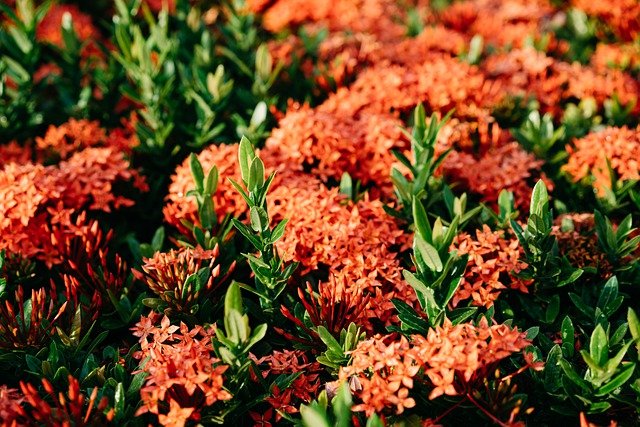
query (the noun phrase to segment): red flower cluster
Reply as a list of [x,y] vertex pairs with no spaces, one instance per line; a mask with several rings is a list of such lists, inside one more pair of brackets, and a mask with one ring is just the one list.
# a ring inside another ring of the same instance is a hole
[[65,228],[69,234],[82,231],[73,225],[72,216],[83,210],[94,210],[108,212],[115,208],[133,205],[133,200],[113,193],[113,186],[118,183],[131,182],[138,190],[147,190],[146,184],[136,171],[129,169],[129,163],[122,155],[110,148],[88,148],[79,152],[57,165],[45,166],[28,163],[21,165],[9,162],[0,172],[0,232],[4,237],[0,244],[0,248],[27,258],[37,258],[50,265],[64,262],[51,240],[52,227]]
[[[178,250],[172,250],[167,253],[156,252],[152,258],[145,258],[142,267],[142,271],[133,270],[134,276],[139,280],[143,282],[171,308],[180,312],[188,312],[198,300],[211,294],[225,279],[235,265],[235,261],[229,270],[222,277],[221,266],[216,261],[219,255],[219,250],[217,245],[213,250],[204,250],[200,248],[182,248]],[[206,282],[198,284],[188,279],[195,275],[204,267],[210,268],[210,274]]]
[[188,420],[199,421],[201,408],[232,398],[231,394],[224,389],[224,380],[223,375],[227,368],[214,357],[211,339],[215,334],[215,326],[208,328],[197,326],[191,330],[182,322],[180,327],[171,325],[169,320],[165,315],[160,322],[160,327],[155,326],[160,317],[152,313],[148,317],[143,316],[132,330],[139,339],[141,350],[134,357],[147,362],[142,364],[141,371],[147,373],[146,381],[140,392],[143,404],[137,411],[138,415],[147,412],[158,415],[159,424],[167,426],[184,426]]
[[640,33],[640,4],[634,0],[571,0],[571,4],[575,7],[581,9],[586,13],[596,17],[604,21],[622,40],[631,41],[635,40]]
[[[220,220],[228,214],[235,216],[243,214],[246,209],[245,203],[241,196],[228,181],[228,177],[240,182],[240,169],[237,163],[238,144],[212,146],[206,148],[197,156],[206,174],[214,166],[218,168],[219,178],[217,191],[213,196],[214,206]],[[163,210],[165,221],[179,230],[185,235],[191,235],[182,223],[182,219],[198,225],[196,198],[186,196],[187,192],[195,187],[189,164],[189,158],[185,160],[177,169],[171,179],[165,206]]]
[[471,299],[472,305],[490,307],[504,289],[514,289],[527,293],[530,282],[519,279],[516,275],[526,266],[518,260],[522,257],[522,251],[516,238],[506,239],[504,231],[493,231],[485,224],[481,230],[477,230],[475,239],[465,232],[457,236],[452,244],[452,248],[460,255],[467,254],[469,258],[464,276],[457,291],[452,300],[452,306],[457,306],[459,302]]
[[309,173],[318,177],[325,182],[329,180],[339,181],[344,172],[348,172],[353,179],[360,179],[365,186],[373,181],[378,187],[385,186],[389,194],[389,172],[395,159],[390,150],[405,149],[408,145],[408,141],[401,131],[402,122],[392,117],[373,114],[364,114],[356,118],[331,114],[305,107],[295,110],[291,110],[280,120],[279,126],[266,141],[265,156],[275,156],[280,163],[287,164],[288,169]]
[[8,389],[4,386],[0,386],[0,418],[2,425],[7,427],[35,425],[44,425],[54,427],[102,425],[113,420],[115,410],[111,409],[104,413],[108,405],[108,399],[105,395],[97,402],[98,390],[96,386],[89,397],[81,392],[79,381],[69,374],[68,379],[69,384],[66,393],[55,388],[47,379],[43,378],[42,383],[46,395],[42,396],[32,384],[20,382],[20,391],[13,389]]
[[354,406],[354,411],[363,411],[368,415],[391,409],[397,414],[415,405],[415,398],[410,396],[415,380],[427,381],[432,388],[429,398],[433,399],[443,394],[452,395],[463,395],[471,391],[475,383],[487,377],[496,367],[501,360],[521,351],[530,344],[523,333],[506,325],[490,325],[484,318],[477,326],[470,324],[451,325],[447,320],[443,326],[430,329],[426,336],[413,335],[410,342],[404,336],[397,339],[392,335],[386,336],[377,335],[361,343],[351,354],[351,365],[340,369],[340,381],[348,381],[352,390],[361,402]]
[[610,127],[599,132],[591,133],[583,138],[575,140],[572,145],[567,146],[566,150],[569,154],[569,160],[562,170],[567,173],[572,180],[576,182],[584,180],[592,184],[596,192],[601,196],[605,195],[607,190],[611,190],[611,178],[609,170],[609,164],[619,180],[635,180],[640,179],[640,127],[631,130],[625,126],[621,128]]
[[444,163],[443,168],[445,175],[462,184],[466,190],[482,195],[482,200],[493,206],[497,205],[498,198],[501,190],[505,189],[513,192],[516,206],[520,209],[528,210],[532,186],[540,178],[545,179],[548,188],[551,189],[552,183],[546,180],[544,175],[540,170],[540,166],[544,163],[531,154],[526,152],[515,141],[495,148],[491,148],[479,157],[468,153],[452,151]]
[[319,268],[338,279],[331,283],[344,284],[348,293],[363,293],[372,296],[365,317],[388,323],[395,309],[389,300],[394,297],[410,302],[415,301],[415,293],[402,279],[399,253],[408,248],[410,236],[405,235],[392,218],[387,215],[380,201],[365,199],[353,204],[347,202],[335,189],[329,190],[319,182],[303,176],[288,179],[273,190],[269,198],[269,211],[276,221],[283,218],[289,218],[285,235],[276,245],[284,259],[301,262],[301,275]]

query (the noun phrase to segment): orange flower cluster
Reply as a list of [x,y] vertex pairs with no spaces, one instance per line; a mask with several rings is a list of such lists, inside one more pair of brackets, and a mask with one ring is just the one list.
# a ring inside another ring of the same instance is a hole
[[12,141],[6,144],[0,144],[0,168],[9,163],[16,163],[20,164],[25,163],[31,161],[33,152],[32,148],[30,144],[26,144],[25,146],[20,145],[17,141]]
[[443,172],[454,181],[460,182],[466,190],[482,195],[482,201],[496,206],[500,191],[504,189],[513,192],[516,208],[527,210],[529,206],[532,185],[540,178],[545,179],[548,188],[551,189],[551,182],[546,180],[544,174],[539,171],[543,162],[524,150],[515,141],[496,148],[492,148],[479,157],[468,153],[452,151],[443,164]]
[[24,401],[24,398],[18,390],[9,388],[5,385],[0,385],[0,420],[2,420],[2,427],[12,427],[13,425],[18,426],[18,421],[23,411],[22,405]]
[[[212,145],[206,148],[197,156],[206,174],[214,165],[218,169],[219,177],[217,192],[213,196],[215,210],[220,220],[228,214],[238,216],[244,213],[246,209],[245,203],[241,196],[228,181],[228,177],[240,182],[240,169],[237,163],[238,144]],[[185,235],[191,234],[180,221],[185,220],[198,225],[196,198],[186,196],[187,192],[195,188],[188,157],[176,170],[172,176],[163,212],[165,221],[179,230]]]
[[382,336],[378,335],[360,343],[351,354],[351,365],[341,368],[339,375],[340,381],[347,381],[360,402],[353,406],[353,411],[363,411],[368,415],[389,410],[401,415],[405,408],[415,407],[415,400],[410,394],[415,381],[427,381],[433,387],[428,398],[433,399],[445,394],[452,396],[469,393],[480,382],[491,374],[499,361],[521,351],[530,344],[523,333],[506,325],[490,325],[484,318],[477,326],[470,324],[453,325],[447,320],[443,326],[428,330],[427,336],[413,335],[410,342],[404,337],[397,338],[393,335]]
[[640,179],[640,127],[631,130],[625,126],[621,128],[610,127],[598,132],[591,133],[580,139],[573,141],[573,146],[569,145],[565,148],[569,154],[569,158],[567,164],[563,166],[563,171],[575,182],[585,180],[591,183],[599,196],[604,196],[611,187],[611,178],[607,161],[619,180],[635,180]]
[[640,70],[640,46],[631,43],[625,44],[611,44],[599,43],[589,62],[598,72],[603,73],[612,68],[616,68],[624,70],[632,70],[630,71]]
[[[37,290],[31,289],[31,298],[25,299],[23,286],[18,286],[13,301],[7,299],[0,304],[0,348],[9,349],[21,349],[40,346],[54,329],[57,322],[67,306],[67,302],[58,305],[56,292],[54,286],[48,293],[43,287]],[[25,303],[29,304],[30,312],[26,308]]]
[[46,378],[41,379],[46,396],[41,396],[36,387],[31,384],[20,382],[21,391],[8,389],[4,386],[0,386],[0,418],[3,427],[42,425],[57,427],[71,426],[102,425],[112,421],[115,414],[113,408],[104,413],[108,406],[108,399],[105,395],[97,402],[98,387],[94,388],[88,397],[81,392],[80,382],[69,374],[68,379],[69,384],[66,393],[56,389]]
[[363,184],[375,183],[378,187],[386,185],[387,193],[391,193],[389,174],[392,164],[396,161],[390,150],[405,149],[408,145],[408,141],[401,131],[401,122],[393,117],[371,114],[364,114],[357,118],[335,115],[305,107],[295,110],[291,110],[280,120],[278,128],[273,131],[266,143],[266,156],[276,156],[278,161],[287,164],[289,170],[309,173],[318,177],[325,182],[329,180],[339,181],[344,172],[348,172],[352,178],[361,180]]
[[[321,385],[319,373],[323,370],[318,362],[309,362],[309,358],[306,353],[300,350],[285,350],[281,351],[275,351],[271,354],[258,359],[253,358],[263,379],[271,375],[277,376],[282,375],[300,374],[288,388],[282,389],[274,385],[271,391],[271,396],[265,399],[276,412],[275,421],[278,422],[282,417],[281,412],[290,414],[298,412],[300,403],[308,403],[316,397]],[[256,421],[259,414],[252,412],[251,417]],[[267,419],[271,421],[271,416]]]
[[484,317],[477,326],[467,323],[453,325],[447,320],[442,326],[430,329],[426,336],[413,336],[413,343],[416,350],[416,359],[423,367],[425,373],[434,387],[428,398],[433,399],[443,394],[456,395],[469,392],[477,381],[481,381],[493,373],[499,361],[521,351],[530,345],[531,341],[526,338],[526,334],[517,329],[503,324],[490,325]]
[[355,350],[351,352],[351,364],[340,369],[339,378],[341,382],[348,381],[351,389],[362,402],[353,406],[352,410],[357,412],[364,411],[368,417],[375,413],[381,413],[388,408],[394,408],[396,414],[402,414],[405,409],[415,407],[416,401],[408,396],[421,367],[416,357],[414,348],[404,336],[394,341],[394,336],[387,336],[375,335],[370,339],[360,342]]
[[460,2],[455,2],[441,13],[441,21],[444,25],[468,36],[472,37],[477,34],[482,36],[485,43],[496,46],[521,47],[530,38],[537,38],[541,32],[541,25],[553,12],[550,2],[545,0],[536,1],[516,0],[468,0]]
[[36,148],[45,159],[64,160],[69,158],[72,154],[88,147],[109,147],[129,153],[138,142],[136,137],[128,130],[124,128],[117,128],[108,134],[100,125],[97,121],[77,120],[72,118],[67,122],[59,126],[50,126],[43,137],[36,137]]
[[213,354],[212,338],[215,334],[215,326],[206,329],[198,325],[191,330],[183,323],[178,326],[172,326],[167,316],[162,317],[159,327],[155,326],[160,316],[153,313],[146,317],[144,315],[132,330],[134,336],[138,337],[142,349],[133,356],[141,360],[148,359],[140,369],[148,374],[145,384],[140,391],[143,404],[137,411],[137,415],[149,412],[158,415],[159,424],[167,426],[184,426],[188,420],[199,421],[200,411],[206,406],[210,406],[219,401],[230,400],[231,394],[224,389],[223,375],[228,366],[220,364]]
[[608,70],[600,71],[589,66],[584,66],[577,63],[571,64],[554,59],[530,47],[520,49],[516,49],[504,54],[492,55],[483,62],[482,67],[488,79],[492,79],[502,87],[503,94],[520,95],[533,95],[539,102],[542,110],[551,112],[559,116],[562,112],[562,104],[568,100],[575,99],[594,98],[601,108],[604,101],[616,95],[623,104],[633,102],[637,99],[640,92],[640,83],[629,75],[619,70]]
[[296,176],[275,187],[269,197],[269,211],[275,221],[285,218],[289,219],[285,235],[276,245],[285,260],[301,262],[301,275],[317,269],[324,270],[337,279],[334,283],[344,284],[348,292],[360,292],[372,296],[365,317],[371,319],[376,318],[385,323],[389,321],[395,309],[389,300],[394,297],[410,302],[415,301],[415,292],[402,280],[399,252],[408,249],[410,239],[386,213],[380,201],[365,199],[354,204],[346,202],[336,189],[327,189],[318,181],[302,176]]
[[60,48],[64,48],[64,40],[62,30],[63,20],[66,14],[71,18],[73,28],[79,40],[87,43],[82,50],[82,55],[85,59],[90,56],[100,56],[101,53],[96,44],[101,38],[100,32],[96,26],[94,25],[90,16],[80,11],[77,6],[64,4],[65,5],[54,4],[50,8],[44,18],[39,24],[36,30],[36,37],[38,41],[52,44]]
[[[133,270],[134,275],[138,280],[142,281],[172,309],[182,312],[188,312],[199,299],[204,298],[220,286],[235,265],[235,261],[223,277],[220,264],[216,262],[219,255],[219,250],[217,245],[213,250],[204,250],[198,247],[194,249],[184,247],[177,250],[172,250],[167,253],[157,252],[151,258],[143,258],[142,271]],[[206,283],[200,283],[199,288],[196,283],[191,283],[188,279],[199,272],[203,267],[208,267],[211,271]]]
[[85,209],[109,212],[115,208],[132,205],[133,201],[125,197],[114,194],[113,184],[133,181],[133,186],[142,191],[147,189],[146,183],[136,171],[129,169],[129,164],[122,155],[110,148],[88,148],[73,155],[68,159],[55,166],[45,166],[28,163],[20,165],[13,163],[6,164],[0,172],[0,230],[4,237],[0,243],[0,248],[27,258],[35,257],[44,261],[49,265],[61,263],[63,259],[51,243],[51,228],[55,226],[66,228],[70,233],[79,232],[72,224],[71,218],[73,214]]
[[410,66],[393,65],[381,63],[364,70],[349,88],[341,88],[317,109],[339,115],[356,115],[364,111],[381,114],[410,111],[419,103],[423,103],[428,110],[447,112],[455,107],[457,116],[468,117],[475,117],[479,115],[479,110],[497,100],[499,94],[478,68],[451,57],[448,53],[431,53],[421,64]]
[[263,13],[263,25],[265,29],[274,32],[278,32],[287,27],[296,26],[306,23],[314,23],[320,26],[324,26],[333,31],[349,30],[355,33],[371,33],[381,38],[399,38],[405,35],[405,28],[400,24],[403,14],[402,10],[394,0],[340,0],[328,2],[321,0],[279,0],[268,2],[261,0],[251,0],[247,2],[247,6],[251,11]]
[[453,241],[451,249],[456,251],[459,255],[468,255],[469,257],[465,273],[458,289],[452,300],[452,306],[457,306],[459,302],[471,299],[472,305],[490,307],[504,289],[513,289],[528,293],[527,287],[532,283],[518,278],[516,274],[526,267],[519,260],[522,256],[522,251],[516,238],[507,239],[504,231],[493,231],[484,223],[482,230],[476,230],[476,237],[472,238],[468,233],[460,233]]
[[615,32],[617,36],[626,41],[634,41],[640,34],[640,4],[635,0],[570,0],[573,6],[582,10],[586,13],[602,20]]

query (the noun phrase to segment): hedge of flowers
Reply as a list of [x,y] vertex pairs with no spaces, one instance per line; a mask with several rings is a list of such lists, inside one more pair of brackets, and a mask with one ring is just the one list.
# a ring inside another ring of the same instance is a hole
[[635,0],[125,0],[69,1],[5,0],[0,5],[0,417],[1,426],[195,425],[408,426],[638,425],[640,421],[640,233],[640,83],[640,4]]

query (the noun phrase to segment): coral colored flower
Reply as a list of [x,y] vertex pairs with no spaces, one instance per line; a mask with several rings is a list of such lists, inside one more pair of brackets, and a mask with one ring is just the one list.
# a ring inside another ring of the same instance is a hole
[[145,384],[140,391],[143,404],[137,411],[138,415],[149,412],[158,416],[159,423],[163,425],[179,425],[189,420],[199,420],[201,411],[217,402],[231,399],[231,394],[224,389],[224,373],[228,367],[219,363],[218,359],[213,356],[213,345],[211,340],[215,333],[215,326],[207,329],[197,326],[191,330],[183,323],[179,326],[171,325],[169,318],[165,315],[160,322],[160,327],[156,327],[158,316],[153,313],[146,317],[144,315],[132,330],[134,336],[140,337],[141,351],[133,355],[137,358],[146,361],[139,370],[148,374]]
[[101,144],[106,138],[106,132],[102,129],[97,121],[80,120],[70,119],[68,122],[58,127],[50,126],[44,137],[36,137],[36,144],[37,148],[46,152],[52,152],[58,155],[62,159],[67,159],[72,153],[81,149]]
[[[219,176],[218,187],[216,192],[213,196],[215,210],[220,220],[227,214],[238,216],[245,212],[246,204],[242,197],[229,182],[228,177],[240,182],[240,169],[237,162],[238,144],[212,146],[205,148],[197,157],[206,173],[214,166],[218,168]],[[182,219],[197,224],[197,205],[194,197],[187,196],[187,192],[195,188],[188,157],[176,170],[171,178],[171,182],[163,211],[165,221],[182,232],[186,236],[190,236],[191,232],[181,223]]]
[[[541,24],[547,19],[553,11],[550,2],[544,1],[508,0],[499,1],[491,0],[472,0],[461,2],[454,2],[442,12],[441,19],[443,24],[470,37],[477,35],[483,36],[484,43],[496,46],[521,47],[530,38],[538,36],[543,29]],[[494,30],[500,27],[500,31]]]
[[640,21],[638,18],[640,15],[640,4],[635,0],[571,0],[571,4],[575,7],[584,11],[586,14],[594,16],[602,20],[611,27],[618,37],[625,41],[634,41],[640,33]]
[[68,379],[69,386],[66,392],[56,390],[47,379],[42,378],[42,386],[46,395],[42,396],[36,387],[28,383],[20,381],[20,391],[0,386],[0,418],[3,426],[13,426],[44,425],[58,427],[73,425],[77,426],[104,425],[112,421],[114,416],[114,409],[104,412],[108,406],[108,399],[105,395],[98,401],[98,387],[94,388],[88,397],[81,392],[79,381],[69,374]]
[[506,325],[489,325],[484,318],[478,325],[464,324],[453,325],[448,320],[441,326],[429,330],[426,336],[413,335],[410,342],[402,335],[398,340],[394,335],[382,336],[378,335],[359,343],[355,350],[351,352],[351,363],[339,371],[340,381],[348,381],[352,390],[359,402],[353,407],[353,411],[363,411],[368,415],[393,410],[397,415],[416,404],[410,394],[415,381],[426,381],[432,388],[429,398],[433,399],[443,394],[454,395],[467,393],[491,375],[499,361],[527,347],[530,343],[521,332]]
[[[631,76],[619,70],[606,70],[602,71],[575,63],[571,64],[554,59],[530,47],[513,50],[507,53],[489,56],[481,65],[486,77],[500,86],[503,96],[507,95],[534,96],[544,112],[551,112],[560,117],[563,105],[568,100],[593,98],[601,108],[607,99],[617,96],[621,103],[626,104],[637,101],[640,90],[640,83]],[[640,112],[640,107],[636,105],[634,113]]]
[[52,44],[60,48],[64,48],[65,44],[62,31],[63,20],[66,15],[71,18],[73,29],[80,41],[85,43],[82,52],[83,59],[92,56],[101,57],[101,52],[95,43],[101,40],[100,30],[94,25],[90,16],[80,11],[78,7],[74,5],[62,5],[54,4],[48,11],[45,17],[39,24],[36,30],[36,37],[38,41]]
[[74,154],[68,159],[55,166],[44,166],[27,163],[20,165],[9,163],[0,170],[0,230],[3,235],[0,248],[27,258],[35,257],[49,265],[58,264],[63,261],[51,238],[52,229],[70,228],[77,232],[72,224],[75,213],[81,210],[94,210],[108,212],[115,208],[133,205],[133,201],[114,192],[114,184],[130,182],[142,192],[148,189],[144,180],[135,170],[129,169],[129,164],[122,155],[109,148],[87,148]]
[[499,296],[502,291],[510,288],[526,293],[531,282],[520,279],[516,276],[525,266],[520,261],[522,253],[518,240],[514,238],[506,239],[504,231],[493,231],[485,224],[481,230],[477,230],[475,239],[466,233],[458,234],[452,244],[451,249],[456,251],[460,255],[469,255],[467,267],[459,287],[452,299],[452,306],[456,306],[462,301],[471,299],[472,305],[490,307]]
[[591,133],[580,139],[573,141],[573,145],[568,145],[566,149],[569,155],[569,159],[562,169],[574,182],[585,181],[592,184],[597,194],[602,198],[611,187],[611,179],[608,162],[620,181],[640,179],[640,127],[631,130],[625,126],[621,128],[610,127],[598,132]]
[[360,292],[371,297],[364,317],[386,323],[390,322],[394,312],[391,298],[399,298],[408,302],[415,302],[415,293],[401,276],[400,253],[408,248],[410,239],[384,210],[382,202],[366,198],[354,204],[347,201],[339,194],[337,189],[328,190],[318,181],[300,175],[285,178],[270,192],[268,209],[275,222],[284,218],[289,218],[285,235],[275,244],[284,259],[300,262],[299,274],[303,275],[315,270],[336,277],[328,282],[344,285],[346,293]]
[[515,204],[518,209],[527,210],[533,185],[542,177],[550,190],[552,185],[539,170],[543,162],[524,150],[515,141],[495,148],[490,149],[478,158],[470,153],[452,151],[445,160],[442,167],[445,175],[463,185],[469,191],[482,195],[482,200],[496,207],[500,192],[505,189],[514,193]]
[[[213,250],[204,250],[200,248],[182,248],[177,251],[172,250],[167,253],[156,252],[152,258],[144,258],[141,271],[133,270],[134,276],[145,283],[149,288],[153,292],[168,304],[170,308],[182,312],[189,312],[193,305],[209,295],[223,283],[235,266],[235,260],[225,273],[221,272],[221,267],[217,260],[219,256],[219,250],[217,245]],[[197,274],[204,267],[208,267],[210,272],[206,283],[200,283],[201,288],[197,288],[194,283],[189,281],[189,277]]]
[[348,30],[354,33],[371,33],[381,38],[394,39],[402,37],[405,33],[405,29],[399,23],[402,19],[402,13],[396,2],[392,0],[339,0],[331,2],[320,0],[278,0],[266,3],[262,0],[251,0],[247,5],[250,10],[263,13],[263,25],[265,29],[276,33],[287,27],[298,26],[305,23],[315,23],[326,26],[332,31]]
[[408,140],[400,131],[401,122],[393,117],[382,115],[362,115],[357,119],[349,117],[325,113],[305,107],[288,112],[266,142],[265,154],[277,157],[278,161],[299,171],[304,171],[317,176],[325,182],[330,179],[338,182],[345,171],[354,179],[360,179],[364,185],[373,183],[379,186],[385,185],[391,193],[390,186],[389,171],[396,158],[390,152],[394,149],[404,150],[408,145]]
[[640,46],[633,44],[611,44],[599,43],[590,60],[590,64],[599,72],[605,72],[609,69],[618,69],[634,71],[640,70]]
[[415,400],[409,396],[409,391],[413,388],[414,380],[420,369],[420,365],[414,355],[409,342],[404,336],[394,342],[390,336],[385,337],[378,335],[360,343],[351,354],[351,365],[341,368],[339,375],[340,381],[347,381],[351,378],[357,378],[357,387],[351,387],[361,402],[353,406],[352,411],[363,411],[368,417],[374,413],[381,413],[388,408],[397,414],[403,413],[405,408],[412,408],[415,404]]
[[453,325],[447,320],[442,326],[430,329],[426,336],[412,335],[415,352],[415,356],[434,387],[428,398],[433,399],[443,394],[454,395],[466,392],[471,388],[476,381],[481,381],[492,374],[498,362],[514,353],[521,351],[530,344],[523,333],[506,325],[495,325],[489,326],[487,321],[484,317],[476,327],[471,324],[463,324]]

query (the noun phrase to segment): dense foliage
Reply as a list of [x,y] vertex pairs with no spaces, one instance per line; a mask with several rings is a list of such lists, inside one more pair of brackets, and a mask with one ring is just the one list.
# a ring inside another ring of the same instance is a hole
[[176,425],[433,426],[443,425],[556,426],[636,425],[640,423],[640,366],[640,184],[640,4],[635,0],[130,0],[66,1],[4,0],[0,7],[0,422],[4,426]]

